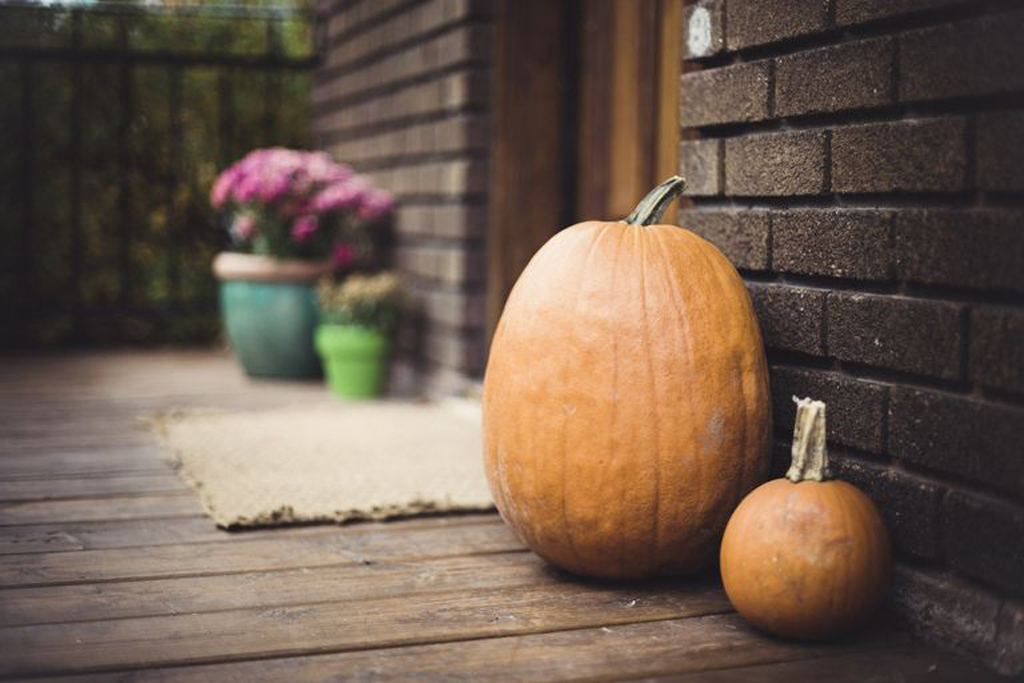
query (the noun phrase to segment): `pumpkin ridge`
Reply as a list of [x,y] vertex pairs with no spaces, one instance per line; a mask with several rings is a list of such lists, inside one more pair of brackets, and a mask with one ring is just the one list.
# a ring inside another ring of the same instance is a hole
[[[667,291],[669,291],[678,323],[678,329],[686,349],[686,359],[688,363],[692,363],[694,357],[689,319],[685,313],[678,288],[673,281],[671,272],[673,265],[672,255],[666,239],[658,232],[657,241],[662,257],[662,271]],[[698,503],[696,507],[700,509],[703,505],[703,489],[701,485],[694,488],[694,495]],[[698,470],[697,479],[702,483],[704,478],[703,465],[701,459],[695,458],[694,466]],[[685,391],[681,394],[687,398],[686,411],[688,417],[693,414],[691,392]],[[690,252],[689,246],[683,240],[682,244],[684,250]]]
[[[707,477],[709,473],[704,458],[694,457],[693,461],[699,485],[694,488],[693,493],[697,504],[692,507],[703,512],[707,512],[708,499],[705,495]],[[681,251],[686,252],[686,258],[690,265],[699,260],[698,245],[694,243],[690,233],[682,230],[674,232],[676,241],[680,243]],[[687,347],[687,356],[692,364],[696,364],[693,347],[693,336],[690,332],[690,316],[685,314],[680,315],[686,330],[685,338]],[[692,399],[688,404],[689,414],[693,415]],[[675,289],[675,296],[679,296],[679,290]],[[701,302],[697,301],[695,305],[699,306]],[[692,396],[692,390],[686,394]],[[701,288],[707,290],[706,285]],[[693,529],[698,533],[700,529]],[[700,516],[705,517],[705,513]]]
[[[612,383],[613,397],[611,411],[609,436],[610,440],[608,461],[610,466],[618,451],[616,447],[618,399],[617,397],[619,376],[618,367],[618,341],[617,328],[613,326],[612,339]],[[619,262],[622,252],[621,240],[617,240],[612,265],[611,288],[614,293],[616,289]],[[619,504],[618,509],[620,515],[626,506],[625,485],[621,478],[618,480]],[[626,561],[626,545],[619,540],[618,565],[620,572],[625,569]]]
[[[699,271],[722,291],[728,290],[718,273],[718,264],[710,257],[703,240],[692,233],[686,232],[683,236],[683,241],[691,254],[695,254],[694,260],[702,260],[703,266]],[[726,508],[733,508],[741,499],[739,495],[735,495],[731,506]],[[742,384],[740,390],[744,412],[746,404],[746,398],[743,394]],[[725,519],[721,520],[722,526],[715,531],[724,531],[724,525],[728,520],[728,514]],[[742,485],[742,479],[734,476],[735,483]],[[741,467],[745,464],[745,457],[740,459]],[[744,448],[746,444],[747,435],[744,431]],[[711,289],[705,283],[704,287],[705,291]]]
[[[702,272],[712,272],[714,281],[718,287],[719,291],[729,292],[728,282],[730,273],[722,268],[719,259],[713,258],[714,253],[709,250],[706,241],[692,233],[688,233],[686,241],[694,246],[703,260],[705,267]],[[741,381],[739,388],[741,412],[741,432],[744,436],[742,447],[745,454],[757,449],[757,445],[751,443],[752,435],[748,430],[748,397],[746,393],[746,388]],[[739,459],[739,476],[733,478],[734,488],[733,507],[739,504],[746,492],[742,489],[747,488],[747,473],[748,459],[744,457]],[[743,367],[739,356],[734,354],[731,359],[734,367],[739,371],[734,374],[738,377],[743,377]],[[723,531],[729,515],[721,520],[719,531]],[[746,288],[741,291],[745,294]]]
[[651,411],[654,433],[653,471],[654,487],[652,525],[652,534],[653,548],[651,565],[656,568],[660,565],[659,558],[661,545],[659,535],[660,519],[661,475],[661,427],[658,415],[658,402],[657,379],[654,372],[649,330],[650,329],[647,303],[646,280],[646,257],[645,249],[646,235],[640,235],[639,230],[633,229],[633,237],[639,244],[641,308],[643,346],[651,395],[655,398]]
[[[563,411],[562,419],[561,438],[561,504],[562,526],[567,545],[575,559],[576,565],[581,567],[586,565],[573,538],[573,532],[569,521],[566,498],[567,484],[567,452],[569,447],[567,434],[568,428],[568,415]],[[579,278],[579,283],[574,296],[572,311],[572,331],[575,332],[585,279],[585,274],[589,270],[592,259],[602,240],[609,232],[610,224],[600,224],[598,233],[593,239],[581,268],[584,277]],[[561,370],[560,385],[567,385],[568,357],[572,350],[572,344],[564,344],[562,349],[563,359],[560,364]]]

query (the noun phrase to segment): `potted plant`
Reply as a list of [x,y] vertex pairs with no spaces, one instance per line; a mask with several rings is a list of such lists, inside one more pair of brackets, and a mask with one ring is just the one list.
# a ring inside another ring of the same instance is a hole
[[315,282],[336,269],[349,268],[371,250],[368,226],[392,208],[393,198],[325,153],[275,148],[255,150],[220,174],[211,190],[211,204],[224,215],[235,251],[218,254],[212,267],[220,283],[220,302],[228,339],[246,373],[252,376],[277,377],[306,377],[320,374],[320,365],[313,346],[313,334],[317,321]]
[[391,336],[397,313],[400,294],[399,280],[393,272],[382,272],[375,275],[352,274],[338,286],[329,280],[322,281],[319,292],[322,321],[316,331],[315,346],[322,359],[329,387],[334,394],[348,398],[371,398],[380,395],[384,381]]

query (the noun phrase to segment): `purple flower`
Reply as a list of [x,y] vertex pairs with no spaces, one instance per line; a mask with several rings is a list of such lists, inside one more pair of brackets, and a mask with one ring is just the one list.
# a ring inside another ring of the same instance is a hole
[[[293,246],[280,249],[286,255],[298,254],[307,257],[323,256],[327,247],[339,238],[360,240],[364,225],[392,209],[395,202],[391,195],[372,186],[368,179],[355,173],[349,166],[335,162],[326,152],[302,151],[276,147],[254,150],[220,173],[210,190],[210,201],[214,208],[234,214],[228,226],[232,237],[238,243],[250,242],[257,234],[265,233],[269,244],[280,245],[289,240]],[[356,261],[362,248],[347,242],[339,245],[332,255],[342,268]]]
[[307,214],[297,217],[293,223],[291,231],[292,238],[297,242],[305,242],[315,233],[318,227],[318,220],[316,216]]
[[314,196],[312,203],[313,212],[324,213],[357,207],[363,205],[368,188],[365,182],[357,176],[352,178],[329,185]]
[[340,243],[334,246],[332,254],[332,259],[335,269],[344,269],[354,262],[356,254],[353,246],[345,243]]
[[210,200],[213,207],[220,210],[226,202],[233,188],[237,174],[235,166],[231,166],[220,174],[212,187]]
[[308,155],[306,161],[306,171],[314,183],[330,184],[344,181],[354,175],[350,167],[334,162],[330,155],[324,152],[315,152]]
[[364,220],[372,220],[391,211],[395,203],[391,194],[380,190],[374,190],[372,189],[366,192],[360,205],[358,212],[360,218]]

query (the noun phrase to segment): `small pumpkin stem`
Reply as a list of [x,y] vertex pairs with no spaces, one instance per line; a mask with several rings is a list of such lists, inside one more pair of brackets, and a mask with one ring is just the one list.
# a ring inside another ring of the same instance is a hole
[[680,195],[685,187],[685,181],[682,177],[674,175],[664,181],[645,196],[627,218],[623,222],[631,225],[646,226],[658,223],[669,205]]
[[802,481],[822,481],[828,478],[828,457],[826,447],[826,404],[809,398],[799,399],[795,395],[793,399],[797,406],[792,447],[792,463],[785,477],[794,483]]

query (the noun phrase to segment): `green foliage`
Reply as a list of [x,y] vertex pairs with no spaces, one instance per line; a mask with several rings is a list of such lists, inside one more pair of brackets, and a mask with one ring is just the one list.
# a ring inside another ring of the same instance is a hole
[[400,281],[394,272],[386,271],[371,275],[354,274],[349,276],[339,285],[328,279],[321,282],[318,291],[322,321],[332,324],[352,325],[376,330],[388,334],[395,326],[401,295]]
[[[0,117],[0,263],[0,344],[133,343],[186,343],[211,341],[217,334],[216,287],[209,267],[213,257],[225,244],[224,231],[207,198],[217,170],[257,146],[307,147],[310,70],[294,64],[310,56],[310,17],[292,12],[261,10],[238,15],[222,11],[154,9],[100,3],[94,6],[0,7],[0,90],[4,95]],[[62,50],[57,58],[38,59],[41,50]],[[289,65],[255,66],[258,60],[291,61]],[[72,50],[76,24],[79,28],[79,51]]]

